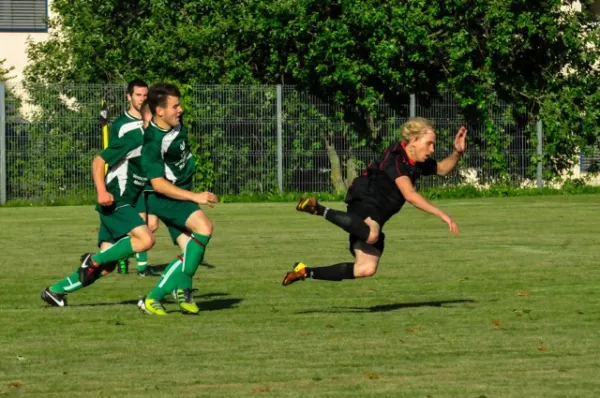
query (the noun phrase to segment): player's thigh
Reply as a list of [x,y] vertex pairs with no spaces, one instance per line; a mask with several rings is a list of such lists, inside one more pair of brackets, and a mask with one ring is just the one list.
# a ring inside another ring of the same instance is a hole
[[[169,234],[173,244],[179,246],[183,252],[185,248],[185,244],[187,241],[187,237],[189,233],[186,229],[178,226],[167,223],[165,223]],[[183,242],[186,242],[182,245],[182,244]]]
[[385,244],[385,234],[381,233],[378,240],[375,244],[369,244],[355,236],[350,235],[349,242],[351,253],[355,256],[354,273],[355,277],[366,277],[374,275],[377,271],[379,262],[384,250]]
[[[168,226],[175,227],[182,231],[198,232],[200,233],[205,232],[206,228],[201,231],[196,230],[199,224],[196,213],[203,213],[195,202],[187,201],[181,201],[170,199],[163,195],[153,194],[148,199],[148,205],[152,212],[155,215]],[[192,222],[188,226],[188,220],[192,220]]]
[[118,239],[114,237],[106,226],[101,222],[99,226],[98,234],[97,245],[101,250],[105,250],[114,244]]
[[381,212],[376,202],[364,199],[365,200],[354,200],[347,204],[347,212],[358,216],[369,226],[370,230],[369,237],[369,241],[374,243],[378,238],[381,228],[382,221]]
[[146,213],[145,212],[141,212],[137,214],[139,214],[139,215],[142,219],[143,220],[147,223],[148,222],[147,218],[148,218]]
[[368,217],[364,219],[364,222],[368,225],[370,229],[369,236],[367,240],[368,244],[373,244],[377,242],[379,238],[381,228],[379,223],[371,218],[372,217]]
[[186,226],[188,230],[197,233],[208,236],[212,235],[213,230],[213,226],[211,221],[202,210],[197,210],[190,215],[186,221]]
[[153,233],[158,230],[159,224],[159,220],[157,216],[156,215],[144,212],[140,212],[139,215],[150,229]]
[[[159,227],[159,217],[153,214],[149,214],[144,213],[145,217],[147,214],[146,223],[150,229],[153,233],[157,231]],[[142,215],[141,213],[140,216]]]
[[135,206],[135,208],[138,212],[140,216],[146,223],[150,229],[154,233],[158,229],[159,225],[159,220],[157,216],[153,214],[148,204],[148,200],[150,196],[154,195],[154,192],[144,192],[138,196]]
[[132,238],[132,244],[134,251],[138,252],[145,251],[149,250],[154,245],[155,241],[153,234],[149,227],[144,224],[133,228],[129,233]]
[[183,253],[185,250],[185,248],[190,238],[190,236],[189,232],[184,232],[186,233],[180,233],[175,242],[179,247]]
[[139,215],[137,211],[131,206],[126,205],[113,209],[102,209],[99,214],[101,225],[99,231],[99,235],[102,234],[102,240],[112,243],[126,236],[135,229],[141,226],[146,226],[144,220]]

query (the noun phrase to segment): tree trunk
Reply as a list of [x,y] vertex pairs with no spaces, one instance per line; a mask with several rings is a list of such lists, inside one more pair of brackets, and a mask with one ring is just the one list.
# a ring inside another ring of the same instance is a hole
[[346,173],[345,183],[346,187],[350,186],[355,178],[357,177],[358,173],[354,157],[349,155],[346,159],[345,165]]
[[346,191],[346,184],[343,177],[339,155],[338,155],[332,140],[332,134],[325,138],[325,144],[330,164],[331,174],[330,172],[331,179],[334,189],[336,193],[342,193]]

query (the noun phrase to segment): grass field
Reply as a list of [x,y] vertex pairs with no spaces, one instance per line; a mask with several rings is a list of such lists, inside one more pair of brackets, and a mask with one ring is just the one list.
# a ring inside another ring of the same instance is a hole
[[[598,215],[600,196],[564,196],[440,201],[436,203],[454,217],[462,231],[461,238],[452,238],[442,222],[409,206],[386,225],[386,251],[376,277],[338,283],[309,280],[283,288],[280,280],[294,260],[317,266],[349,260],[346,234],[321,218],[294,212],[292,204],[225,204],[208,211],[216,226],[205,262],[196,275],[197,301],[203,312],[197,317],[180,315],[174,303],[168,303],[169,317],[144,316],[134,305],[158,280],[130,275],[110,275],[92,286],[69,296],[69,308],[45,308],[39,298],[41,289],[75,270],[81,253],[94,249],[98,219],[92,207],[0,208],[0,396],[67,397],[157,397],[161,396],[222,397],[595,397],[600,395],[600,228]],[[176,253],[161,225],[156,246],[148,255],[153,264],[166,264]]]

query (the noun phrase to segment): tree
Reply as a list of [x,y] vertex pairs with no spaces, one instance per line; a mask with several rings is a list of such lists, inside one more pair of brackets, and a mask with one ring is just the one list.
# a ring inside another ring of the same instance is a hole
[[[11,88],[5,86],[6,104],[6,120],[17,121],[21,120],[19,109],[21,105],[21,101],[15,94]],[[6,68],[4,65],[6,59],[0,59],[0,81],[5,83],[12,79],[11,73],[14,69],[14,67],[10,67]]]
[[[525,0],[449,0],[444,2],[373,0],[278,0],[271,1],[159,0],[121,1],[117,0],[55,0],[52,5],[57,16],[49,25],[57,29],[47,42],[29,44],[31,62],[26,73],[28,81],[96,83],[122,81],[142,75],[151,81],[166,80],[188,84],[236,83],[291,84],[307,90],[321,100],[337,105],[321,115],[329,120],[343,119],[352,123],[353,129],[322,131],[320,139],[330,156],[332,174],[338,176],[334,184],[340,191],[355,171],[351,152],[346,159],[337,155],[336,136],[350,137],[373,149],[380,148],[385,137],[381,134],[387,115],[380,110],[382,102],[390,104],[400,118],[406,115],[406,93],[419,93],[422,100],[436,99],[443,91],[452,91],[468,122],[482,126],[481,141],[485,142],[489,157],[498,169],[506,169],[504,151],[511,139],[492,121],[501,100],[515,105],[514,120],[531,128],[537,117],[544,119],[548,172],[557,173],[570,165],[576,149],[595,141],[598,134],[599,114],[590,105],[597,103],[599,75],[593,67],[598,61],[599,41],[593,13],[568,11],[571,1],[555,0],[536,2]],[[586,12],[592,2],[582,1]]]

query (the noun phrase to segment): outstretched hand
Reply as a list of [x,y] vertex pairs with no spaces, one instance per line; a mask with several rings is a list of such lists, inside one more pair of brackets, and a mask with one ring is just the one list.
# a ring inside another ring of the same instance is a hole
[[194,200],[197,204],[202,205],[207,205],[212,208],[212,206],[213,208],[215,203],[218,203],[218,197],[214,194],[210,192],[205,191],[200,193],[195,194]]
[[447,216],[443,216],[442,219],[448,226],[449,227],[449,231],[452,235],[457,236],[461,235],[458,226],[454,220],[451,217]]
[[456,152],[460,154],[464,153],[464,152],[466,148],[466,139],[468,130],[465,126],[461,126],[456,135],[454,141],[454,148]]

